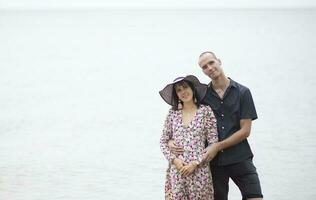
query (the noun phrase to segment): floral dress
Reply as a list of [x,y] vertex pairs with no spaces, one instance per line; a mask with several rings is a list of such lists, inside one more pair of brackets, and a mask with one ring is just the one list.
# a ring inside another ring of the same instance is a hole
[[[198,166],[193,173],[187,176],[182,176],[171,162],[172,162],[174,158],[178,158],[187,163],[194,161],[201,162],[203,154],[202,152],[205,148],[206,139],[209,145],[218,141],[216,119],[212,110],[209,106],[204,105],[200,105],[196,112],[196,114],[186,127],[182,121],[182,110],[174,110],[170,109],[165,122],[162,135],[160,141],[160,146],[164,155],[169,162],[169,166],[167,170],[167,176],[165,188],[165,193],[166,199],[179,200],[213,200],[213,186],[209,167],[207,164]],[[172,154],[168,146],[168,141],[173,139],[177,146],[183,147],[185,153],[177,156]]]

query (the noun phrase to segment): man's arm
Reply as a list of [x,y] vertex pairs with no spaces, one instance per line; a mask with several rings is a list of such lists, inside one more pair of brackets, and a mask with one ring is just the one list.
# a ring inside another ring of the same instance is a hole
[[227,148],[235,145],[241,142],[247,138],[250,134],[251,130],[252,119],[244,119],[240,120],[240,130],[239,130],[234,133],[229,137],[224,140],[221,141],[213,144],[208,147],[203,151],[207,152],[205,153],[203,158],[203,162],[208,162],[212,160],[216,155],[218,152]]
[[243,119],[241,120],[240,121],[240,130],[239,130],[234,133],[229,137],[224,140],[217,143],[218,145],[219,151],[235,145],[241,142],[246,139],[250,135],[251,129],[252,120],[250,119]]
[[174,155],[179,155],[183,154],[184,150],[182,147],[176,146],[175,141],[172,139],[168,141],[168,146],[170,149],[171,153],[176,154]]

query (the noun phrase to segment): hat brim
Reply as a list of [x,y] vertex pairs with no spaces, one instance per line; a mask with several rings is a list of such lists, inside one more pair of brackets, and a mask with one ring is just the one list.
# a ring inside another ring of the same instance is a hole
[[160,91],[159,92],[160,95],[165,102],[170,105],[173,106],[177,105],[177,102],[175,102],[172,93],[173,95],[173,90],[174,84],[175,84],[181,81],[187,81],[191,83],[195,89],[197,94],[196,93],[196,98],[200,101],[205,97],[207,89],[207,85],[205,84],[200,83],[200,82],[197,77],[196,77],[192,75],[189,75],[181,79],[176,79],[178,80],[174,82],[169,84],[163,89]]

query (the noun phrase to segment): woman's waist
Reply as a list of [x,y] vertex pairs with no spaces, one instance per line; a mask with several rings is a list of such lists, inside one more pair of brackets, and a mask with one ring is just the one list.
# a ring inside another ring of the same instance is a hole
[[177,156],[179,158],[185,161],[192,161],[199,160],[201,157],[203,153],[203,151],[184,151],[183,153]]
[[176,141],[175,145],[182,148],[184,151],[184,153],[200,152],[202,152],[205,148],[205,144],[203,143],[198,143],[200,144],[195,143],[191,144],[193,143],[182,143],[184,142],[177,143]]

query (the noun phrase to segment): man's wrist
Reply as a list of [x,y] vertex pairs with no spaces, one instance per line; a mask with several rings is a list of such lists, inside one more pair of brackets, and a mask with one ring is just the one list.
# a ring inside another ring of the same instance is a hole
[[223,149],[222,144],[222,142],[219,142],[215,143],[216,145],[217,152],[221,151]]
[[169,140],[167,143],[167,144],[170,149],[173,145],[174,140]]

